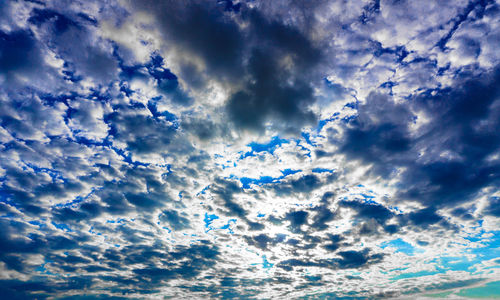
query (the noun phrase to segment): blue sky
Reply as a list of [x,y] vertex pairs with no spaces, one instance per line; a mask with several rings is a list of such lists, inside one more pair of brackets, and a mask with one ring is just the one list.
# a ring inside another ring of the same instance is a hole
[[500,3],[496,1],[242,1],[220,0],[193,1],[125,0],[95,1],[6,1],[0,2],[0,250],[0,291],[9,299],[159,299],[353,299],[500,298],[500,51]]

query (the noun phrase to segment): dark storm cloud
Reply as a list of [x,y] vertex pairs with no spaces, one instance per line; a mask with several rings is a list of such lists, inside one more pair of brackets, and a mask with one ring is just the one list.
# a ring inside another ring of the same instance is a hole
[[[438,213],[438,208],[432,206],[406,213],[397,213],[390,210],[384,205],[376,203],[369,203],[357,201],[351,201],[343,200],[338,203],[341,208],[349,208],[356,212],[355,217],[364,222],[360,229],[360,234],[370,235],[378,233],[377,229],[380,225],[387,233],[392,234],[399,231],[402,228],[404,228],[418,231],[427,229],[432,225],[437,225],[447,229],[453,229],[453,227],[443,216]],[[395,219],[398,224],[387,224],[388,221]]]
[[404,221],[409,220],[411,223],[424,229],[431,225],[439,223],[446,226],[447,223],[444,217],[436,213],[436,208],[432,207],[428,207],[423,209],[414,211],[402,216]]
[[486,207],[485,212],[487,214],[492,215],[498,217],[500,216],[500,197],[493,197],[489,199],[489,205]]
[[[316,116],[308,109],[314,101],[312,81],[315,68],[322,58],[322,53],[299,29],[264,16],[258,11],[242,5],[241,12],[227,11],[211,3],[191,1],[182,4],[172,1],[143,1],[134,5],[155,15],[168,42],[196,56],[202,58],[207,67],[207,74],[217,80],[233,84],[236,90],[227,99],[227,113],[238,127],[255,130],[262,130],[265,122],[279,120],[275,126],[286,131],[297,131],[302,125],[314,123]],[[238,20],[249,24],[243,27],[238,24]]]
[[220,137],[229,137],[229,134],[227,126],[213,121],[207,118],[200,116],[192,115],[190,116],[185,116],[182,121],[181,128],[188,132],[193,134],[203,141],[208,141]]
[[[396,104],[387,96],[372,94],[368,97],[366,103],[359,106],[359,115],[347,126],[341,146],[342,151],[350,158],[373,164],[371,172],[385,177],[394,176],[399,168],[405,168],[401,176],[401,182],[397,197],[402,200],[414,200],[436,207],[450,206],[471,199],[483,188],[496,185],[500,182],[500,165],[497,160],[488,159],[500,149],[500,135],[497,129],[500,124],[500,71],[496,69],[478,78],[467,74],[459,74],[454,86],[444,89],[425,92],[412,97],[405,103]],[[416,119],[415,113],[425,114],[429,121],[412,133],[410,127]]]
[[[245,89],[237,92],[228,99],[228,111],[238,126],[259,129],[264,121],[271,119],[279,119],[285,122],[284,129],[292,130],[301,125],[310,124],[315,121],[317,117],[308,108],[314,101],[310,79],[306,74],[310,73],[321,57],[321,52],[313,46],[309,40],[295,28],[283,24],[278,21],[269,21],[259,13],[253,10],[248,13],[252,31],[257,40],[257,48],[252,48],[246,69],[252,80],[245,84]],[[286,62],[278,60],[287,56],[292,61]],[[292,66],[283,65],[287,63]]]
[[341,151],[347,154],[349,158],[356,159],[360,159],[366,162],[375,162],[373,171],[384,176],[388,176],[398,164],[400,160],[404,162],[407,156],[407,151],[410,147],[409,126],[413,116],[407,106],[400,104],[395,104],[388,96],[375,93],[371,93],[366,100],[365,104],[359,105],[357,118],[350,122],[344,136],[344,140],[341,146]]
[[28,21],[39,28],[42,35],[42,38],[46,40],[48,47],[52,49],[65,61],[66,71],[81,76],[89,76],[94,79],[104,83],[115,78],[118,71],[118,65],[110,50],[111,47],[103,47],[104,41],[96,41],[90,32],[90,28],[96,24],[82,15],[69,16],[51,9],[40,9],[34,8]]
[[301,232],[301,229],[302,225],[307,224],[308,214],[308,212],[304,211],[294,211],[286,214],[285,219],[289,221],[290,223],[290,230],[293,232]]
[[10,32],[11,33],[0,31],[0,72],[6,75],[8,81],[10,81],[15,79],[16,74],[22,75],[33,72],[41,68],[45,64],[43,60],[41,51],[32,31],[25,30]]
[[265,120],[284,120],[284,130],[294,130],[298,126],[305,124],[312,124],[316,119],[315,115],[308,110],[308,106],[313,103],[312,88],[308,83],[301,80],[292,78],[290,74],[286,74],[286,71],[278,67],[276,59],[269,54],[259,50],[254,50],[249,61],[249,71],[250,75],[254,80],[246,86],[245,90],[238,91],[229,98],[227,107],[230,115],[235,123],[242,128],[261,129]]
[[226,76],[237,76],[242,69],[241,60],[242,53],[244,46],[244,39],[236,23],[234,22],[212,3],[203,2],[197,3],[193,1],[184,2],[151,0],[149,1],[134,2],[133,5],[145,10],[156,15],[157,20],[166,36],[167,40],[171,41],[174,45],[179,45],[196,55],[204,59],[210,69],[215,74]]

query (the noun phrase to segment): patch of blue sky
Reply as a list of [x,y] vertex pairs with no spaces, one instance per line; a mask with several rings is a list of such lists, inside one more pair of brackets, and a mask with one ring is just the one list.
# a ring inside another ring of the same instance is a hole
[[53,206],[55,207],[70,207],[74,205],[78,204],[86,200],[90,197],[97,191],[101,190],[103,188],[92,188],[90,192],[87,194],[83,196],[78,196],[74,198],[74,199],[70,201],[65,203],[60,203]]
[[37,220],[32,220],[34,221],[29,221],[27,222],[33,225],[35,225],[39,227],[39,229],[46,227],[46,224],[43,223]]
[[500,298],[500,281],[495,281],[487,283],[483,286],[476,287],[464,289],[461,290],[457,293],[455,295],[468,298],[479,298],[496,299]]
[[[496,265],[494,266],[484,267],[483,270],[484,270],[499,269],[500,267],[500,265]],[[484,273],[482,272],[477,272],[480,273]]]
[[356,102],[350,102],[346,104],[343,106],[349,108],[354,109],[358,109],[358,103]]
[[220,219],[220,217],[214,214],[211,214],[205,213],[204,221],[205,225],[205,232],[207,233],[212,230],[221,229],[226,230],[224,229],[228,229],[230,234],[234,234],[234,232],[231,228],[231,223],[233,223],[233,224],[237,222],[237,219],[229,219],[227,223],[224,225],[220,227],[216,227],[212,226],[212,224],[214,220]]
[[471,236],[466,238],[468,240],[472,242],[477,242],[481,243],[484,247],[480,247],[472,248],[468,249],[468,253],[475,255],[475,258],[471,262],[478,263],[483,261],[490,260],[500,257],[500,231],[485,232],[492,237],[484,238],[479,237],[485,233],[481,233],[475,236]]
[[[275,264],[270,263],[267,259],[266,255],[262,255],[262,263],[253,263],[249,265],[256,266],[261,265],[262,269],[267,270],[271,269],[274,265]],[[248,251],[253,253],[255,253],[252,251]]]
[[316,168],[312,169],[312,172],[315,173],[333,173],[334,171],[334,169],[320,168]]
[[456,271],[464,271],[473,272],[477,269],[473,266],[481,262],[481,260],[479,259],[475,259],[469,260],[468,258],[464,257],[441,257],[440,259],[440,263],[441,267],[447,270]]
[[310,158],[311,158],[311,150],[309,148],[305,147],[301,144],[301,140],[299,139],[294,140],[297,142],[297,147],[298,147],[302,150],[304,150],[308,152],[304,154],[304,155]]
[[339,119],[340,112],[335,112],[330,118],[324,119],[319,121],[317,127],[316,126],[316,131],[317,133],[321,132],[321,131],[325,125],[329,124],[328,123]]
[[[54,180],[60,180],[65,181],[67,180],[63,177],[62,173],[56,170],[48,168],[39,167],[34,164],[24,161],[22,161],[25,165],[32,169],[35,173],[43,173],[47,174]],[[23,165],[23,170],[27,170],[26,169]]]
[[347,124],[348,123],[353,120],[357,119],[359,117],[356,115],[349,115],[351,116],[347,116],[341,119],[342,122]]
[[110,149],[114,151],[115,153],[123,158],[123,161],[135,167],[141,166],[143,167],[147,167],[151,165],[150,163],[147,163],[136,160],[133,159],[132,154],[132,153],[114,146],[101,145],[98,143],[96,143],[95,146],[106,146]]
[[56,223],[52,221],[51,224],[55,226],[57,228],[66,232],[73,232],[73,231],[67,224],[61,223]]
[[378,204],[377,200],[376,202],[375,199],[376,197],[372,195],[370,195],[363,193],[358,194],[364,199],[362,200],[366,203],[373,204]]
[[266,255],[263,255],[262,258],[263,259],[262,266],[265,269],[270,269],[275,265],[271,263],[267,260],[267,259]]
[[211,225],[214,220],[219,219],[219,216],[215,215],[216,214],[211,214],[205,213],[204,219],[205,227],[205,232],[207,232],[213,229],[213,227]]
[[407,255],[412,256],[417,252],[422,252],[422,250],[420,249],[416,249],[414,246],[400,238],[393,240],[384,242],[379,245],[382,249],[384,249],[388,247],[394,248],[396,249],[395,253],[401,252]]
[[367,199],[371,199],[375,198],[375,196],[362,193],[360,194],[363,198]]
[[217,228],[220,229],[228,229],[230,234],[234,234],[234,233],[230,226],[232,224],[230,223],[235,223],[238,221],[235,219],[230,219],[227,224],[223,225],[224,226]]
[[59,276],[61,275],[55,274],[46,269],[46,264],[51,263],[53,262],[51,260],[46,259],[43,264],[42,264],[35,269],[36,272],[39,272],[48,275],[54,275]]
[[106,223],[112,223],[110,224],[118,223],[122,223],[126,222],[126,219],[122,218],[118,218],[115,220],[107,220]]
[[266,176],[262,176],[258,179],[246,177],[242,177],[239,179],[242,184],[244,189],[247,189],[251,187],[250,185],[253,184],[260,186],[264,184],[272,183],[279,180],[279,179],[283,178],[283,176],[277,177]]
[[196,196],[203,195],[207,192],[206,191],[210,188],[210,185],[208,185],[204,187],[201,191],[196,194]]
[[[374,200],[376,197],[377,196],[366,194],[368,193],[352,193],[349,195],[354,196],[359,196],[363,199],[359,199],[359,197],[356,197],[356,200],[361,200],[366,203],[373,204],[379,204],[378,202]],[[349,198],[348,197],[344,197],[341,199],[345,200],[349,200]],[[365,186],[359,185],[357,186],[359,187],[363,187]],[[369,191],[367,192],[371,192],[373,191]]]
[[69,202],[56,204],[55,207],[69,207],[76,204],[83,202],[90,194],[86,196],[78,196],[74,199],[70,201]]
[[[294,205],[297,207],[312,207],[315,205],[312,203],[295,203]],[[336,228],[338,228],[337,226]]]
[[[435,264],[436,270],[434,271],[424,271],[412,273],[405,273],[392,277],[391,280],[396,280],[408,278],[413,278],[444,273],[448,271],[464,271],[472,273],[476,272],[477,268],[476,266],[480,264],[484,261],[491,260],[500,257],[500,240],[499,231],[493,231],[490,238],[480,239],[484,246],[485,247],[480,247],[467,249],[467,253],[475,255],[471,258],[465,257],[440,257],[429,262]],[[475,240],[475,236],[471,238]]]
[[311,134],[307,132],[301,132],[301,135],[304,139],[306,143],[314,147],[318,146],[317,145],[317,144],[312,141],[311,138]]
[[267,214],[259,213],[258,213],[257,217],[260,218],[267,216],[265,215]]
[[[157,104],[156,102],[150,101],[149,100],[147,107],[150,111],[155,119],[156,118],[162,117],[167,121],[171,122],[174,128],[178,128],[179,126],[179,118],[174,114],[168,111],[158,111]],[[156,97],[151,100],[161,100]]]
[[280,171],[283,175],[284,176],[292,175],[298,173],[302,171],[303,170],[297,169],[299,170],[289,169],[285,169]]
[[[278,177],[264,176],[257,178],[242,177],[238,179],[242,184],[243,189],[247,189],[251,187],[252,184],[259,186],[266,184],[278,182],[287,176],[295,174],[300,172],[303,170],[298,170],[287,169],[279,171],[284,175]],[[236,177],[232,175],[228,178],[236,178]]]
[[94,234],[100,236],[102,235],[102,233],[94,231],[94,227],[92,225],[91,227],[88,231],[89,233]]
[[282,139],[278,136],[275,136],[271,138],[271,140],[267,143],[262,143],[252,142],[246,145],[251,148],[251,151],[245,153],[241,155],[240,159],[243,159],[249,156],[255,156],[255,153],[266,152],[273,154],[276,148],[281,147],[282,144],[286,144],[290,141],[286,139]]
[[453,293],[453,291],[446,291],[444,292],[429,294],[424,295],[425,298],[445,298]]
[[224,170],[231,167],[231,165],[230,165],[215,163],[215,166],[222,168],[222,170]]
[[403,213],[403,209],[402,211],[399,207],[395,206],[389,206],[389,209],[393,210],[400,213]]
[[262,144],[254,142],[253,142],[247,145],[252,149],[253,152],[262,152],[266,151],[272,154],[277,147],[282,145],[283,144],[289,143],[289,141],[285,139],[282,139],[278,136],[274,136],[270,141],[270,142]]

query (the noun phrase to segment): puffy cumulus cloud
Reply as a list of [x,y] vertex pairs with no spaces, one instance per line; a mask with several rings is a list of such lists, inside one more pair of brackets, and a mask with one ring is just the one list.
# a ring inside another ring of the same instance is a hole
[[490,291],[498,275],[500,152],[500,64],[498,53],[500,6],[494,1],[417,2],[413,1],[78,1],[4,1],[0,3],[0,261],[0,290],[11,299],[148,298],[377,298],[434,296],[446,290],[454,297]]

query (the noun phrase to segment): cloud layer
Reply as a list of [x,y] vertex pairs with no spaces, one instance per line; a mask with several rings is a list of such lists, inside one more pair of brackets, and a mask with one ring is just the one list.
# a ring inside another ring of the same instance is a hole
[[11,299],[104,299],[176,297],[181,299],[214,298],[277,299],[284,298],[413,298],[423,294],[470,298],[479,293],[500,296],[495,289],[499,275],[500,97],[500,3],[493,1],[306,1],[72,1],[7,1],[0,3],[0,256],[0,290]]

